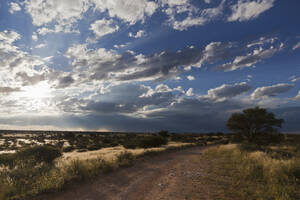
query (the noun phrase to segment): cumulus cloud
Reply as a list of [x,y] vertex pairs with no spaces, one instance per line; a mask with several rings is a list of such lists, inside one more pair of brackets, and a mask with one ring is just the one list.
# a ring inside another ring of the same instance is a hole
[[34,85],[42,81],[46,80],[46,78],[45,74],[39,74],[35,73],[37,74],[28,75],[27,72],[17,72],[15,76],[16,78],[21,80],[22,82],[22,86]]
[[195,78],[195,77],[190,75],[189,76],[188,74],[187,79],[191,81],[196,79]]
[[133,0],[108,0],[110,1],[104,0],[93,0],[91,1],[95,4],[95,8],[101,12],[103,12],[107,11],[110,17],[117,17],[122,20],[129,23],[130,24],[134,24],[138,21],[142,21],[143,22],[147,16],[152,16],[152,15],[156,10],[158,6],[155,2],[152,1],[142,0],[137,1]]
[[35,46],[36,49],[43,48],[47,46],[47,44],[46,43],[42,43],[40,44]]
[[289,76],[289,80],[294,83],[295,82],[299,80],[300,80],[300,77],[298,77],[294,75],[290,77]]
[[1,42],[11,44],[17,40],[19,40],[21,38],[20,34],[16,33],[18,32],[5,30],[2,32],[0,32],[0,41],[3,41]]
[[140,30],[137,32],[136,33],[136,34],[131,33],[133,32],[129,32],[129,37],[138,38],[140,38],[146,35],[145,31],[144,30]]
[[211,99],[218,101],[223,101],[227,99],[227,98],[231,98],[241,94],[250,90],[252,88],[245,82],[240,82],[242,83],[237,83],[232,85],[228,84],[224,84],[216,88],[215,88],[208,90],[207,98],[208,97]]
[[21,11],[21,8],[19,4],[14,2],[12,2],[11,1],[10,6],[9,12],[12,14],[15,12]]
[[124,43],[126,44],[122,44],[116,45],[118,44],[114,45],[115,50],[116,49],[124,48],[130,44],[131,43]]
[[244,68],[247,67],[251,67],[265,59],[272,57],[275,53],[279,52],[283,47],[282,43],[281,43],[276,46],[270,45],[270,47],[264,47],[260,46],[259,48],[255,48],[252,52],[250,52],[245,55],[236,56],[234,60],[231,62],[226,63],[221,65],[217,67],[217,69],[227,71],[231,71]]
[[298,43],[294,45],[292,49],[295,50],[299,48],[300,48],[300,42],[298,42]]
[[57,32],[61,31],[68,32],[72,32],[73,30],[72,25],[80,19],[81,19],[83,15],[89,8],[90,4],[88,0],[66,0],[62,1],[58,0],[50,0],[46,1],[42,0],[38,0],[34,1],[26,0],[25,3],[25,9],[27,13],[31,16],[33,25],[38,26],[38,27],[47,25],[53,22],[56,24],[55,31],[49,28],[37,32],[45,34],[51,32]]
[[32,39],[33,41],[37,41],[38,39],[38,37],[35,31],[32,35]]
[[186,96],[190,96],[188,97],[193,96],[194,96],[193,89],[194,88],[189,88],[186,93]]
[[278,49],[270,48],[272,49],[260,50],[255,50],[247,55],[243,56],[238,56],[232,61],[234,62],[227,63],[220,66],[217,68],[226,71],[231,71],[242,68],[247,67],[251,67],[255,65],[255,64],[259,62],[263,59],[271,57],[274,53],[278,51]]
[[229,21],[238,21],[242,22],[243,21],[247,21],[258,17],[259,15],[273,7],[275,0],[253,0],[255,1],[247,0],[239,0],[236,5],[231,6],[232,14],[231,16],[226,19]]
[[270,86],[260,87],[255,89],[255,91],[251,94],[251,98],[253,99],[257,99],[266,97],[275,96],[281,93],[285,93],[286,92],[295,86],[292,84],[280,83],[275,85]]
[[[240,44],[236,42],[212,42],[205,46],[204,49],[198,48],[187,48],[174,52],[169,52],[165,51],[148,55],[138,54],[132,51],[127,51],[121,54],[113,50],[107,50],[102,48],[96,49],[89,49],[86,44],[79,45],[75,45],[67,50],[66,57],[71,60],[72,66],[75,68],[74,73],[79,73],[80,80],[87,81],[95,80],[104,81],[145,81],[158,80],[175,79],[179,74],[192,67],[201,67],[204,65],[212,65],[216,63],[221,63],[227,61],[227,63],[215,66],[216,69],[227,71],[232,71],[246,67],[250,67],[272,56],[282,49],[282,45],[279,41],[275,42],[271,42],[271,40],[265,40],[259,44],[248,46],[248,44]],[[231,63],[227,60],[232,60]]]
[[[220,17],[222,13],[225,1],[223,0],[222,1],[217,7],[209,8],[204,9],[200,10],[194,6],[188,1],[187,0],[183,1],[176,1],[164,0],[166,1],[162,1],[162,7],[168,7],[164,9],[164,11],[167,15],[169,17],[168,22],[174,29],[182,31],[188,29],[189,27],[196,26],[200,26],[205,24]],[[187,17],[181,20],[177,19],[177,15],[179,15],[183,13],[187,13]]]
[[300,100],[300,90],[298,93],[294,98],[296,100]]
[[181,72],[181,68],[192,65],[198,62],[201,58],[202,53],[201,50],[194,48],[195,49],[188,48],[178,52],[164,52],[148,55],[136,54],[135,52],[129,51],[122,54],[119,54],[112,50],[98,49],[89,49],[84,45],[75,45],[67,50],[66,56],[72,60],[72,66],[77,67],[84,67],[90,80],[113,80],[124,81],[139,80],[143,81],[148,80],[155,80],[173,78]]
[[113,20],[102,19],[95,21],[92,25],[91,23],[90,31],[91,29],[94,33],[96,37],[96,38],[100,38],[105,35],[110,34],[119,30],[119,26],[114,24]]

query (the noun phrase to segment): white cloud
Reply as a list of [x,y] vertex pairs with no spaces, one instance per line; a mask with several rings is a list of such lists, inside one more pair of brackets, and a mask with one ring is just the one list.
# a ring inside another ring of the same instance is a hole
[[0,32],[0,41],[3,41],[5,43],[11,44],[15,41],[20,39],[21,38],[20,34],[16,33],[18,32],[5,30],[2,32]]
[[232,6],[231,5],[232,15],[226,19],[229,21],[245,21],[253,19],[258,17],[259,15],[273,7],[275,0],[253,0],[255,1],[247,0],[239,0],[238,3]]
[[152,16],[152,15],[158,7],[156,3],[152,1],[142,0],[137,0],[139,1],[133,0],[92,0],[96,7],[96,9],[102,12],[108,11],[109,16],[112,17],[117,17],[131,24],[135,24],[138,21],[144,21],[147,16]]
[[[48,1],[40,0],[35,0],[33,1],[29,0],[25,0],[25,8],[32,18],[33,25],[38,26],[44,26],[49,24],[53,22],[56,24],[55,30],[47,32],[58,32],[63,31],[68,32],[72,32],[72,25],[78,20],[82,18],[84,12],[86,12],[90,5],[89,0],[46,0]],[[45,30],[42,32],[45,34]],[[49,28],[46,29],[50,30]]]
[[255,90],[251,95],[252,100],[253,99],[257,99],[266,97],[275,96],[281,93],[285,93],[286,92],[295,86],[292,84],[281,83],[279,84],[278,84],[270,86],[260,87],[256,89]]
[[216,88],[215,88],[208,90],[207,98],[208,97],[211,99],[218,101],[223,101],[227,99],[227,98],[231,98],[241,94],[250,90],[252,88],[245,82],[240,82],[242,83],[237,83],[232,85],[228,84],[224,84]]
[[140,30],[135,34],[131,33],[133,32],[129,32],[128,36],[129,34],[129,37],[140,38],[146,35],[145,31],[144,30]]
[[145,86],[143,87],[147,89],[147,92],[142,94],[139,96],[140,98],[151,97],[158,94],[165,93],[170,93],[178,89],[172,89],[168,87],[169,86],[164,84],[160,84],[156,86],[155,89],[150,88],[152,87]]
[[296,100],[300,100],[300,90],[298,93],[294,98]]
[[10,6],[9,12],[12,14],[15,12],[17,12],[21,10],[21,8],[19,4],[14,2],[12,2],[11,1]]
[[[176,3],[169,3],[173,1],[168,1],[169,8],[164,10],[166,11],[165,12],[169,17],[168,23],[176,30],[180,30],[181,31],[186,30],[190,27],[195,26],[200,26],[218,18],[222,14],[225,1],[226,0],[222,0],[222,1],[219,5],[219,6],[212,8],[208,8],[201,10],[188,3],[183,3],[183,4],[176,1]],[[187,17],[182,20],[177,20],[175,16],[182,13],[187,13]]]
[[92,25],[91,23],[90,31],[91,29],[94,33],[97,39],[100,38],[105,35],[110,34],[119,30],[119,26],[115,25],[114,24],[113,20],[100,19],[102,20],[100,20],[95,21]]
[[188,78],[187,79],[191,81],[196,79],[195,78],[195,77],[190,75],[186,77]]
[[46,43],[42,43],[40,44],[35,46],[36,49],[41,48],[43,48],[47,46],[47,44]]
[[288,79],[292,82],[295,82],[299,80],[300,80],[300,77],[292,76]]
[[292,49],[295,50],[299,48],[300,48],[300,42],[298,42],[298,43],[294,45]]
[[124,48],[130,44],[131,43],[124,43],[126,44],[122,44],[116,45],[118,44],[114,45],[115,50],[116,49]]
[[193,89],[194,88],[189,88],[186,93],[186,96],[190,96],[188,97],[193,96],[194,96]]
[[37,41],[38,39],[38,37],[35,31],[32,35],[32,40]]
[[271,47],[264,49],[262,47],[255,49],[251,52],[246,55],[238,56],[231,62],[223,64],[217,67],[219,69],[226,71],[233,71],[239,69],[241,69],[247,67],[251,67],[260,62],[264,59],[270,58],[271,57],[276,53],[281,50],[282,45],[278,46],[280,47],[269,46]]

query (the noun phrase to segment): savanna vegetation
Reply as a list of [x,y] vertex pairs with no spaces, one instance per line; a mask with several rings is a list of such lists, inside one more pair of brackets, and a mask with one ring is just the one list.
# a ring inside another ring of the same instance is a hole
[[[0,155],[0,200],[21,199],[30,199],[37,195],[61,190],[71,184],[88,180],[98,177],[99,175],[108,173],[120,167],[127,167],[132,165],[135,159],[141,156],[146,156],[155,155],[160,151],[181,148],[185,146],[202,145],[220,143],[228,143],[231,136],[218,133],[212,133],[208,135],[192,134],[178,134],[162,131],[158,133],[141,134],[137,133],[109,133],[103,134],[99,133],[65,132],[37,132],[7,133],[0,135],[0,147],[3,152]],[[94,155],[89,157],[90,152]]]
[[225,195],[230,196],[234,199],[288,200],[295,200],[300,199],[300,135],[296,134],[280,134],[277,128],[281,127],[283,119],[276,119],[273,113],[269,113],[264,109],[257,107],[256,108],[243,110],[243,113],[236,113],[231,116],[227,123],[228,129],[235,131],[235,136],[231,144],[212,147],[207,149],[204,154],[204,159],[210,163],[211,168],[208,178],[209,180],[228,179],[230,184],[226,186]]
[[7,200],[30,199],[35,196],[46,193],[59,191],[75,183],[90,180],[111,172],[118,168],[131,166],[142,156],[149,156],[156,155],[161,151],[177,149],[196,145],[200,146],[211,145],[200,158],[206,160],[209,164],[207,176],[202,177],[217,184],[225,184],[221,181],[227,179],[224,192],[233,199],[293,200],[300,199],[300,135],[294,134],[280,134],[279,129],[283,123],[283,119],[277,119],[274,114],[264,109],[257,107],[251,109],[247,109],[240,113],[235,113],[227,120],[227,127],[234,133],[226,134],[221,132],[205,134],[179,134],[162,131],[158,133],[119,133],[65,132],[13,132],[5,131],[0,134],[0,200]]

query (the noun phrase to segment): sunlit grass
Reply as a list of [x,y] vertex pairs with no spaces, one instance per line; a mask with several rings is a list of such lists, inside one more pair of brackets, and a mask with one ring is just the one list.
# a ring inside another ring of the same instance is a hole
[[[224,175],[232,177],[232,186],[228,186],[228,192],[236,195],[241,199],[268,199],[285,200],[300,199],[300,159],[299,154],[295,153],[293,157],[289,159],[283,158],[276,159],[271,157],[267,152],[259,151],[248,152],[240,149],[238,145],[231,145],[224,145],[207,149],[204,154],[208,159],[212,161],[212,173],[219,177]],[[292,147],[287,149],[293,149]]]

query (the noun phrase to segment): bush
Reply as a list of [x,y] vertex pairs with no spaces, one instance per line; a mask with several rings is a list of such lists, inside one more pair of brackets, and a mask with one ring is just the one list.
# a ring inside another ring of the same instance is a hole
[[19,150],[17,153],[17,155],[18,159],[22,160],[23,158],[24,160],[33,159],[37,164],[40,163],[44,162],[50,164],[54,161],[54,160],[62,155],[60,150],[57,148],[50,146],[33,146],[35,147],[31,147]]
[[144,148],[159,147],[163,145],[166,145],[168,142],[169,141],[165,138],[161,136],[149,136],[144,138],[139,141],[139,147]]
[[33,147],[29,147],[18,150],[15,154],[4,154],[0,156],[0,165],[8,167],[12,169],[16,167],[20,168],[33,167],[35,166],[43,163],[48,164],[52,164],[54,160],[62,155],[60,150],[57,148],[50,146],[35,146]]
[[75,148],[72,146],[67,146],[69,147],[64,147],[63,150],[63,152],[70,152],[74,150]]
[[134,159],[135,158],[133,154],[129,152],[125,151],[126,152],[123,152],[117,156],[117,162],[119,166],[123,167],[127,167],[132,165],[132,162]]
[[169,137],[169,135],[168,131],[163,130],[159,132],[158,131],[158,135],[164,137]]
[[40,191],[43,183],[40,183],[39,180],[46,176],[49,172],[55,168],[53,164],[54,160],[62,155],[58,148],[50,146],[35,146],[21,149],[14,154],[2,155],[0,157],[0,164],[3,168],[0,172],[0,192],[4,192],[0,196],[2,195],[4,199],[23,199],[27,196],[33,195]]
[[123,147],[127,149],[135,149],[139,147],[139,141],[137,139],[133,139],[131,140],[127,140],[123,142]]

